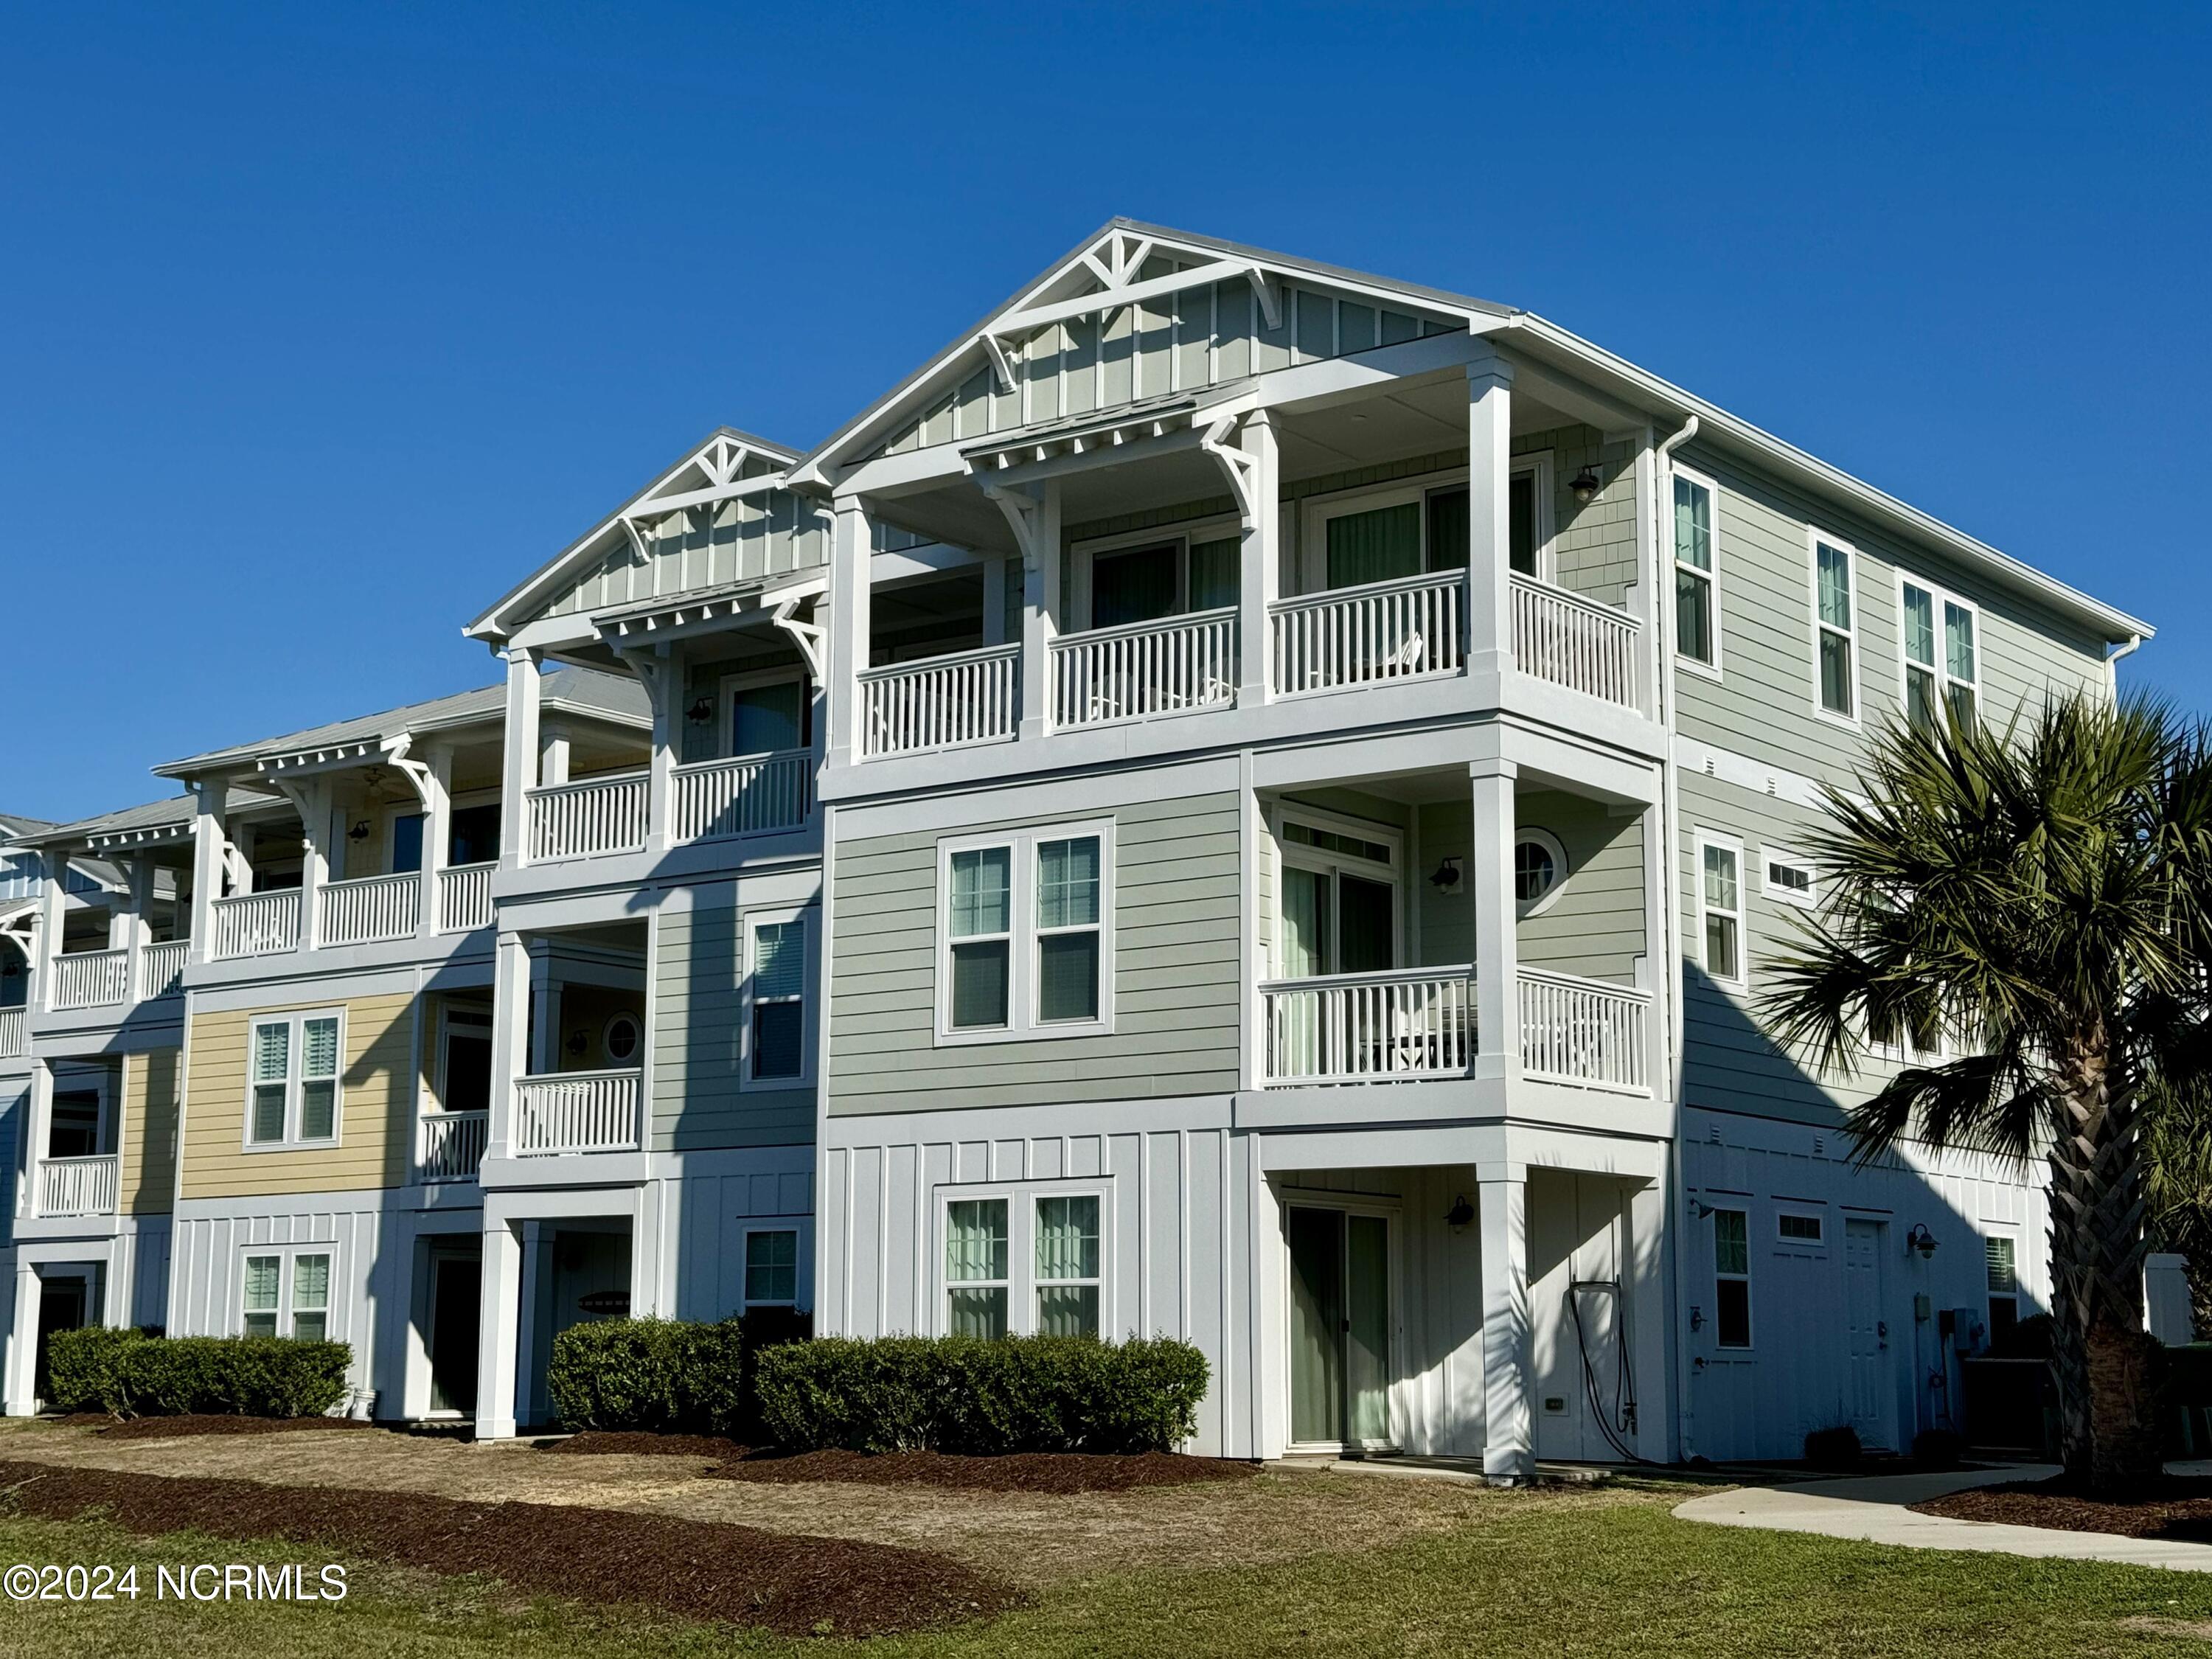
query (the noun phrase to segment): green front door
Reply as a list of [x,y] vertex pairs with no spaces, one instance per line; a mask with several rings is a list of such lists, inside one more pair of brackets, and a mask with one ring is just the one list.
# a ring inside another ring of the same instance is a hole
[[1380,1446],[1389,1440],[1387,1390],[1389,1381],[1388,1224],[1383,1217],[1294,1205],[1287,1213],[1291,1293],[1291,1438],[1296,1443]]

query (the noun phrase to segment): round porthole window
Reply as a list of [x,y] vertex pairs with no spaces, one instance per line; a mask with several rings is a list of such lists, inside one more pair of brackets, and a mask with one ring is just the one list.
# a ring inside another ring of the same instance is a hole
[[607,1056],[615,1065],[626,1065],[636,1057],[641,1046],[641,1028],[635,1016],[624,1012],[615,1015],[608,1023],[605,1030],[603,1042]]
[[1543,907],[1553,897],[1567,873],[1567,862],[1562,844],[1548,832],[1539,830],[1522,830],[1519,834],[1514,851],[1514,881],[1517,910],[1525,916]]

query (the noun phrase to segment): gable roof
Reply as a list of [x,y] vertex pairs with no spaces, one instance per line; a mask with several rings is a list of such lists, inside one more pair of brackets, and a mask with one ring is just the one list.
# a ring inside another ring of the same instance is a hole
[[[403,733],[422,733],[504,718],[506,690],[501,684],[210,751],[155,767],[155,775],[183,779],[249,766],[264,758],[320,749],[337,749],[357,744],[386,745]],[[641,726],[650,726],[650,710],[642,688],[631,676],[564,665],[548,673],[542,692],[542,706]]]
[[1139,295],[1148,285],[1127,281],[1140,261],[1121,258],[1128,248],[1208,256],[1211,261],[1173,279],[1186,284],[1228,280],[1248,271],[1256,286],[1277,273],[1464,320],[1466,327],[1536,362],[1568,371],[1669,431],[1696,419],[1699,442],[1740,454],[1785,480],[2027,596],[2109,642],[2151,636],[2150,625],[2002,551],[1524,308],[1120,216],[1108,222],[829,436],[789,470],[793,485],[827,491],[832,485],[831,468],[861,459],[921,400],[984,362],[1000,362],[993,331],[1051,317],[1091,295],[1095,310],[1112,294]]
[[786,446],[730,426],[718,426],[574,541],[489,606],[464,629],[465,635],[495,643],[531,617],[538,613],[614,548],[629,541],[634,531],[625,525],[642,514],[660,515],[732,496],[742,490],[767,490],[781,485],[798,453]]

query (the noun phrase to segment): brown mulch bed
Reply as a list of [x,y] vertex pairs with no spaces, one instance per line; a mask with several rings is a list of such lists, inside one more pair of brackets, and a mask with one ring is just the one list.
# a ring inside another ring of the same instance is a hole
[[644,1603],[696,1620],[764,1627],[787,1634],[871,1635],[951,1625],[1018,1606],[1024,1595],[1007,1583],[928,1551],[842,1539],[787,1534],[639,1512],[519,1503],[470,1503],[405,1492],[278,1486],[232,1480],[173,1478],[20,1462],[0,1462],[0,1496],[15,1513],[65,1520],[97,1510],[122,1528],[145,1537],[187,1529],[243,1539],[272,1539],[319,1547],[447,1575],[490,1574],[520,1590],[598,1603]]
[[837,1482],[871,1485],[916,1485],[983,1491],[1070,1494],[1125,1490],[1246,1479],[1258,1472],[1253,1463],[1156,1452],[1132,1455],[1075,1454],[1014,1454],[971,1457],[924,1451],[867,1454],[847,1450],[827,1449],[796,1454],[755,1452],[711,1472],[717,1478],[777,1483]]
[[746,1455],[749,1447],[723,1437],[643,1431],[586,1431],[538,1443],[535,1449],[558,1454],[677,1455],[726,1460]]
[[94,1427],[101,1438],[113,1440],[160,1439],[222,1435],[248,1435],[306,1431],[372,1429],[376,1425],[356,1419],[324,1416],[275,1419],[230,1414],[196,1414],[117,1419],[101,1413],[74,1413],[61,1420],[69,1425]]
[[2212,1541],[2212,1479],[2160,1478],[2121,1497],[2088,1494],[2062,1476],[2041,1482],[2012,1483],[1963,1491],[1908,1506],[1916,1512],[1960,1519],[2166,1540]]

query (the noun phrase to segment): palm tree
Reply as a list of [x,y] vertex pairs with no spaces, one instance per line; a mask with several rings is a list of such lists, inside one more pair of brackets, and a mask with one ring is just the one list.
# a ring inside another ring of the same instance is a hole
[[2054,1368],[2060,1392],[2063,1460],[2073,1478],[2107,1490],[2158,1472],[2151,1343],[2142,1334],[2148,1133],[2157,1100],[2193,1095],[2207,1074],[2206,965],[2212,933],[2212,744],[2156,705],[2082,696],[2054,702],[1998,732],[1952,710],[1879,732],[1856,792],[1826,791],[1827,825],[1810,841],[1825,895],[1799,943],[1775,965],[1765,1008],[1779,1039],[1846,1077],[1882,1047],[1957,1056],[1906,1063],[1847,1117],[1863,1163],[1908,1139],[2049,1164]]

